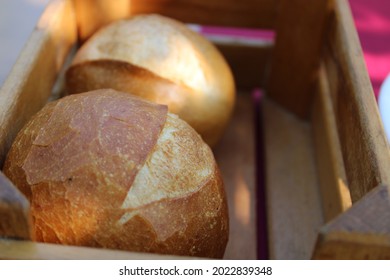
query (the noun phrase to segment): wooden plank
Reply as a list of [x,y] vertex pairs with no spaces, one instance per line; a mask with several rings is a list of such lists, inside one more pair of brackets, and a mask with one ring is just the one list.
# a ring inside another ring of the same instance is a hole
[[103,25],[118,19],[129,17],[130,15],[150,13],[157,13],[174,18],[187,23],[194,23],[206,25],[231,26],[253,28],[273,28],[276,14],[277,0],[227,0],[223,1],[217,0],[210,0],[206,1],[200,0],[118,0],[114,1],[110,0],[73,0],[76,8],[79,27],[79,34],[81,39],[84,40]]
[[322,60],[326,73],[330,94],[331,103],[336,116],[337,110],[336,112],[338,97],[337,99],[338,91],[338,86],[341,81],[340,82],[341,77],[339,75],[338,67],[334,60],[334,59],[330,53],[329,42],[327,42],[324,48],[323,55],[323,60]]
[[330,89],[325,69],[321,66],[319,76],[318,89],[315,93],[311,117],[313,132],[313,137],[315,146],[317,167],[321,190],[322,204],[324,213],[325,221],[329,221],[349,208],[352,204],[345,170],[337,128],[335,113],[332,105]]
[[30,205],[28,201],[24,196],[6,177],[1,171],[0,173],[0,237],[6,237],[30,240],[32,239],[31,221],[30,210]]
[[101,27],[110,23],[116,20],[122,19],[126,18],[130,16],[130,8],[133,2],[129,0],[118,0],[114,1],[106,0],[72,0],[74,4],[77,19],[78,35],[79,38],[82,42],[88,38]]
[[[269,0],[255,1],[251,0],[247,3],[232,1],[228,3],[217,1],[213,3],[209,1],[190,1],[176,0],[168,2],[159,0],[149,1],[140,1],[118,0],[114,2],[105,0],[87,0],[85,1],[73,0],[76,8],[78,24],[79,34],[82,41],[86,39],[99,28],[107,24],[116,20],[126,18],[134,14],[151,13],[159,13],[179,19],[185,22],[207,23],[205,12],[199,14],[193,12],[194,6],[207,11],[211,9],[223,10],[230,9],[235,12],[236,16],[242,16],[242,14],[237,13],[235,9],[247,9],[251,5],[260,6],[265,8],[258,8],[262,13],[271,9],[276,10],[275,0]],[[231,66],[238,87],[242,89],[251,89],[254,87],[260,87],[264,85],[265,73],[269,65],[272,46],[270,43],[257,43],[231,40],[223,43],[214,42],[224,55]],[[220,20],[221,18],[207,13],[209,20]],[[229,25],[235,18],[227,17],[228,22],[224,25]],[[204,15],[201,19],[191,19],[192,16]],[[256,19],[265,18],[256,15]],[[181,12],[176,12],[177,8]],[[209,41],[214,41],[211,37]],[[218,22],[216,24],[222,24]]]
[[311,257],[317,236],[317,231],[323,224],[323,217],[318,179],[316,168],[312,135],[310,124],[299,119],[270,100],[266,99],[263,102],[263,111],[266,175],[266,190],[268,217],[270,259],[307,259]]
[[266,74],[269,67],[273,45],[256,46],[245,44],[217,44],[217,46],[224,56],[229,64],[232,70],[236,84],[239,89],[245,89],[250,90],[257,87],[263,87],[265,82]]
[[71,246],[66,246],[54,244],[49,244],[27,241],[20,241],[0,238],[0,259],[27,260],[70,260],[74,259],[79,260],[156,260],[168,259],[169,260],[192,259],[196,259],[186,257],[166,255],[152,254],[105,249]]
[[307,0],[281,0],[280,3],[276,28],[276,41],[271,66],[271,70],[267,87],[267,95],[289,110],[296,114],[300,117],[305,118],[309,116],[313,87],[316,77],[323,41],[326,22],[333,1],[327,0],[305,1]]
[[13,140],[17,133],[30,117],[35,113],[43,106],[50,95],[52,87],[64,60],[70,48],[76,42],[76,24],[73,7],[70,1],[62,0],[58,0],[51,3],[45,11],[32,35],[0,91],[0,167],[2,166],[7,152]]
[[371,84],[366,69],[363,55],[347,0],[335,1],[335,10],[327,40],[326,61],[330,82],[336,93],[333,102],[335,106],[336,118],[342,150],[352,201],[356,201],[363,197],[368,191],[380,184],[390,184],[390,152],[377,107]]
[[237,94],[237,101],[233,117],[221,142],[215,147],[214,152],[216,159],[221,171],[227,194],[229,209],[229,221],[230,225],[229,240],[224,258],[227,259],[256,259],[257,255],[256,214],[255,160],[254,125],[254,105],[250,94],[241,92]]
[[390,187],[383,185],[377,187],[356,203],[350,209],[322,228],[316,246],[313,257],[315,259],[390,259]]

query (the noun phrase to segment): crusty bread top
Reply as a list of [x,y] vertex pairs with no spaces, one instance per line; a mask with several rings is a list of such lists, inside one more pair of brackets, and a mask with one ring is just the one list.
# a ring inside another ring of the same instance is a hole
[[72,64],[75,65],[87,61],[106,59],[124,61],[146,69],[170,81],[187,86],[197,92],[213,95],[216,89],[224,94],[226,99],[232,98],[234,91],[234,84],[230,69],[219,51],[207,40],[178,21],[158,15],[139,15],[127,20],[118,21],[102,29],[92,36],[81,48],[75,57]]
[[[156,104],[122,93],[111,90],[98,90],[78,95],[72,95],[54,102],[39,112],[37,116],[16,139],[7,157],[5,169],[7,168],[7,161],[16,161],[15,168],[18,166],[22,168],[28,185],[34,185],[44,181],[60,181],[75,180],[69,175],[85,168],[94,170],[103,177],[107,184],[122,186],[122,189],[115,189],[119,196],[115,198],[116,203],[121,203],[126,196],[129,188],[132,184],[136,175],[155,145],[166,120],[167,106]],[[117,165],[121,165],[122,173],[118,174]],[[33,137],[23,137],[23,134],[28,135]],[[106,196],[103,189],[102,196]],[[102,130],[105,134],[99,134]]]

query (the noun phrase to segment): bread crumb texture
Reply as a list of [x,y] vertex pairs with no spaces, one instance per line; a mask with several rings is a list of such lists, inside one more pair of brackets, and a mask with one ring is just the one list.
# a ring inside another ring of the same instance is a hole
[[14,182],[30,201],[34,222],[36,241],[160,253],[212,257],[222,257],[227,242],[228,228],[227,205],[222,181],[211,150],[191,127],[174,115],[167,114],[167,107],[142,100],[131,95],[110,90],[100,90],[69,96],[48,105],[35,116],[18,135],[7,157],[4,169],[5,174]]

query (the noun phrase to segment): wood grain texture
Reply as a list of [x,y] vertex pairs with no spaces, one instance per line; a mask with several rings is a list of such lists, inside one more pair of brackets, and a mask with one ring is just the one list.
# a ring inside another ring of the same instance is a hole
[[319,63],[321,50],[323,43],[325,27],[331,5],[331,1],[327,0],[305,1],[307,0],[282,0],[280,2],[276,27],[276,41],[271,66],[271,70],[267,84],[267,95],[289,110],[303,118],[307,118],[309,115],[312,96],[313,84],[317,76],[317,70]]
[[322,211],[318,177],[317,173],[314,153],[315,153],[310,124],[300,120],[272,101],[265,99],[263,103],[263,110],[266,176],[266,186],[270,259],[310,259],[315,243],[318,231],[323,224],[323,215]]
[[232,69],[237,88],[241,89],[251,89],[264,86],[266,77],[270,62],[273,45],[253,46],[246,44],[241,44],[231,43],[229,44],[217,44],[217,46],[224,56]]
[[321,67],[319,75],[318,88],[315,93],[311,116],[313,135],[316,153],[316,161],[321,190],[322,204],[324,213],[325,221],[329,221],[347,209],[351,206],[351,200],[340,144],[334,110],[332,105],[331,96],[327,75],[324,67]]
[[30,117],[40,109],[46,102],[51,93],[51,90],[58,73],[69,50],[76,40],[76,25],[72,3],[65,0],[58,0],[51,3],[46,10],[15,65],[0,91],[0,167],[2,166],[7,152],[13,140],[17,133]]
[[76,8],[79,27],[79,34],[81,39],[84,40],[90,36],[98,29],[114,20],[129,17],[130,15],[150,13],[157,13],[180,20],[187,23],[194,23],[208,25],[228,26],[258,28],[272,28],[274,25],[277,4],[279,0],[243,0],[239,1],[231,0],[224,1],[214,0],[202,1],[204,0],[118,0],[114,1],[110,0],[73,0]]
[[27,260],[152,260],[169,259],[173,260],[188,259],[196,259],[194,258],[188,258],[177,256],[153,254],[130,252],[115,250],[91,248],[87,247],[70,246],[26,241],[20,241],[0,238],[0,259]]
[[327,43],[325,53],[325,64],[327,69],[331,91],[335,92],[332,103],[334,107],[345,167],[351,195],[353,201],[359,200],[370,190],[380,184],[390,184],[390,151],[380,118],[371,84],[366,69],[363,55],[347,0],[335,1],[335,10],[331,22],[331,27],[327,36]]
[[0,237],[5,237],[30,240],[32,237],[31,222],[30,209],[30,205],[28,201],[24,196],[6,177],[1,171],[0,173]]
[[316,246],[313,256],[314,259],[390,259],[390,187],[382,185],[375,188],[359,201],[354,204],[350,209],[322,228]]
[[254,117],[254,107],[251,95],[245,92],[241,92],[237,94],[237,101],[233,117],[222,140],[213,150],[223,178],[227,195],[229,208],[229,222],[230,226],[229,239],[224,258],[227,259],[256,259],[257,244],[256,225],[256,204],[255,169]]

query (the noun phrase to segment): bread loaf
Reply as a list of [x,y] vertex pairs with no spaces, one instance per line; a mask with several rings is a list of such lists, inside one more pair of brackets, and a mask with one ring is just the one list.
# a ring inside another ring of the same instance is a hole
[[230,68],[218,50],[207,40],[178,21],[157,15],[140,15],[129,19],[115,22],[99,31],[80,48],[66,74],[67,89],[69,93],[77,93],[102,88],[110,88],[131,93],[155,102],[168,105],[169,111],[178,115],[195,129],[209,145],[213,146],[221,136],[231,115],[235,99],[235,87],[233,78]]
[[167,107],[149,102],[125,93],[109,90],[98,90],[90,92],[68,96],[45,106],[25,127],[17,136],[6,158],[4,172],[30,201],[36,240],[45,242],[159,253],[219,258],[223,256],[228,236],[228,219],[226,200],[222,180],[211,150],[194,130],[177,116],[167,112]]

